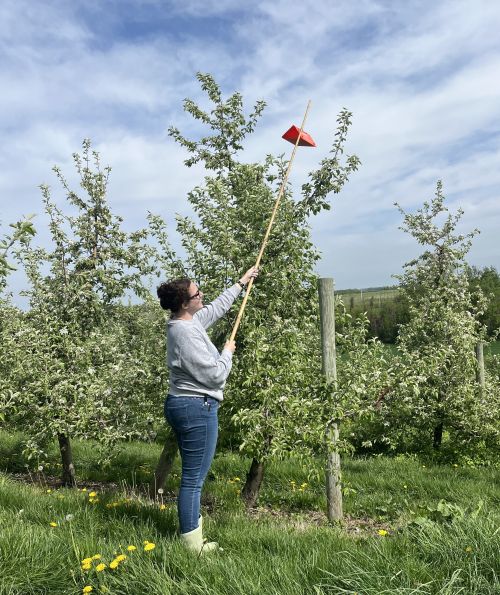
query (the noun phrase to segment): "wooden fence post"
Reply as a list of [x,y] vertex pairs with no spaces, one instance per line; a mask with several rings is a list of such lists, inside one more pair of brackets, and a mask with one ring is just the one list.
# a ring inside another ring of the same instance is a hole
[[477,367],[476,378],[480,388],[481,397],[484,395],[485,383],[485,370],[484,365],[483,342],[479,341],[476,345],[475,352],[476,350]]
[[[335,312],[334,305],[334,283],[332,278],[319,278],[318,283],[322,352],[322,361],[323,373],[328,381],[332,381],[336,384],[337,377],[336,372]],[[341,486],[340,456],[338,450],[339,431],[337,422],[333,422],[326,429],[327,455],[326,474],[327,517],[331,522],[340,520],[343,516],[343,508]]]

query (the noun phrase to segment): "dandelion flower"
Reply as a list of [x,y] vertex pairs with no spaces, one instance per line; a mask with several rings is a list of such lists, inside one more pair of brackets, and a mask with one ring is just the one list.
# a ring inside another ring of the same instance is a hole
[[472,548],[473,547],[469,546],[465,548],[465,551],[469,553],[472,552]]
[[94,491],[93,491],[89,493],[89,498],[95,498],[97,495],[98,494]]
[[85,492],[87,491],[87,488],[81,488],[83,489],[80,491]]
[[50,522],[50,526],[52,527],[56,527],[58,526],[57,522]]
[[122,554],[119,555],[114,559],[118,562],[120,562],[126,559],[127,557],[126,555]]
[[382,536],[386,536],[388,533],[389,532],[383,529],[379,529],[377,533]]
[[152,543],[148,542],[144,547],[144,551],[150,551],[154,549],[156,547],[154,543]]
[[88,557],[84,559],[81,562],[82,566],[84,564],[91,564],[92,562],[92,557]]
[[144,545],[146,545],[150,543],[148,540],[144,540],[146,541],[143,541]]
[[159,510],[164,510],[166,509],[166,505],[165,504],[161,504],[159,508],[161,509]]
[[47,489],[46,491],[48,494],[52,493],[52,490],[51,489]]
[[96,554],[92,556],[92,560],[96,560],[101,559],[101,555],[100,554]]
[[101,572],[105,570],[107,564],[101,563],[96,566],[96,570],[97,572]]
[[135,551],[137,549],[136,546],[132,545],[128,545],[130,546],[127,546],[127,550],[130,551]]
[[304,489],[309,485],[307,484],[309,483],[306,482],[302,483],[300,487],[303,489]]
[[235,477],[234,480],[236,482],[237,482],[241,481],[239,477]]
[[93,591],[93,587],[89,585],[87,586],[86,586],[82,589],[82,593],[89,593]]
[[82,570],[86,571],[91,569],[92,567],[91,563],[87,563],[89,564],[83,564],[81,568],[82,568]]
[[116,569],[118,567],[119,563],[118,561],[114,560],[109,564],[109,568],[114,569]]

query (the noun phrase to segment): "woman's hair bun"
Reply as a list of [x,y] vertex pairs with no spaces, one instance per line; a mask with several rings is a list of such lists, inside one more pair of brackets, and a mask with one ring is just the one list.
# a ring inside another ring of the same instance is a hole
[[180,310],[182,304],[189,300],[189,289],[191,282],[191,280],[187,278],[182,278],[162,283],[157,288],[157,295],[160,300],[161,307],[166,310],[171,310],[174,314]]

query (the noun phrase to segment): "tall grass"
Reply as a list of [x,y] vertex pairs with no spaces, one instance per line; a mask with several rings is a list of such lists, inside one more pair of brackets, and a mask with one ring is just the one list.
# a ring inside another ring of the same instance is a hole
[[[207,535],[221,544],[225,551],[199,559],[185,552],[176,536],[177,522],[174,498],[180,477],[177,464],[164,492],[155,503],[145,498],[142,486],[160,451],[157,445],[125,444],[114,466],[100,470],[92,444],[75,442],[75,458],[82,481],[78,490],[56,488],[46,470],[16,479],[12,472],[24,469],[15,449],[19,436],[0,434],[3,473],[0,477],[0,594],[81,594],[84,586],[93,586],[93,593],[131,594],[295,595],[310,594],[466,594],[483,595],[500,593],[499,475],[495,469],[472,469],[423,465],[416,460],[381,458],[344,461],[346,523],[330,527],[323,513],[325,503],[321,478],[310,477],[292,460],[270,463],[258,508],[250,514],[244,510],[237,493],[249,461],[231,453],[218,453],[205,489],[203,505]],[[99,554],[102,558],[92,561],[91,570],[82,570],[81,560]],[[113,571],[108,564],[121,553],[127,556]],[[439,501],[445,499],[448,507],[444,515],[438,512]],[[144,541],[156,544],[153,550],[144,551]],[[107,564],[102,572],[95,571],[98,563]],[[117,485],[97,484],[105,480],[114,481]],[[50,458],[49,469],[58,462]],[[47,483],[38,486],[38,478]],[[90,498],[92,487],[97,495]],[[138,549],[128,551],[130,544]]]

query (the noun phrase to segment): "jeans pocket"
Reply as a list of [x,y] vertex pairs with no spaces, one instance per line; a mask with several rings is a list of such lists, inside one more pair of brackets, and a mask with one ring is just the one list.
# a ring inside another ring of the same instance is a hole
[[174,430],[181,429],[189,422],[188,409],[188,405],[179,403],[168,403],[168,401],[165,405],[165,416],[167,421]]

